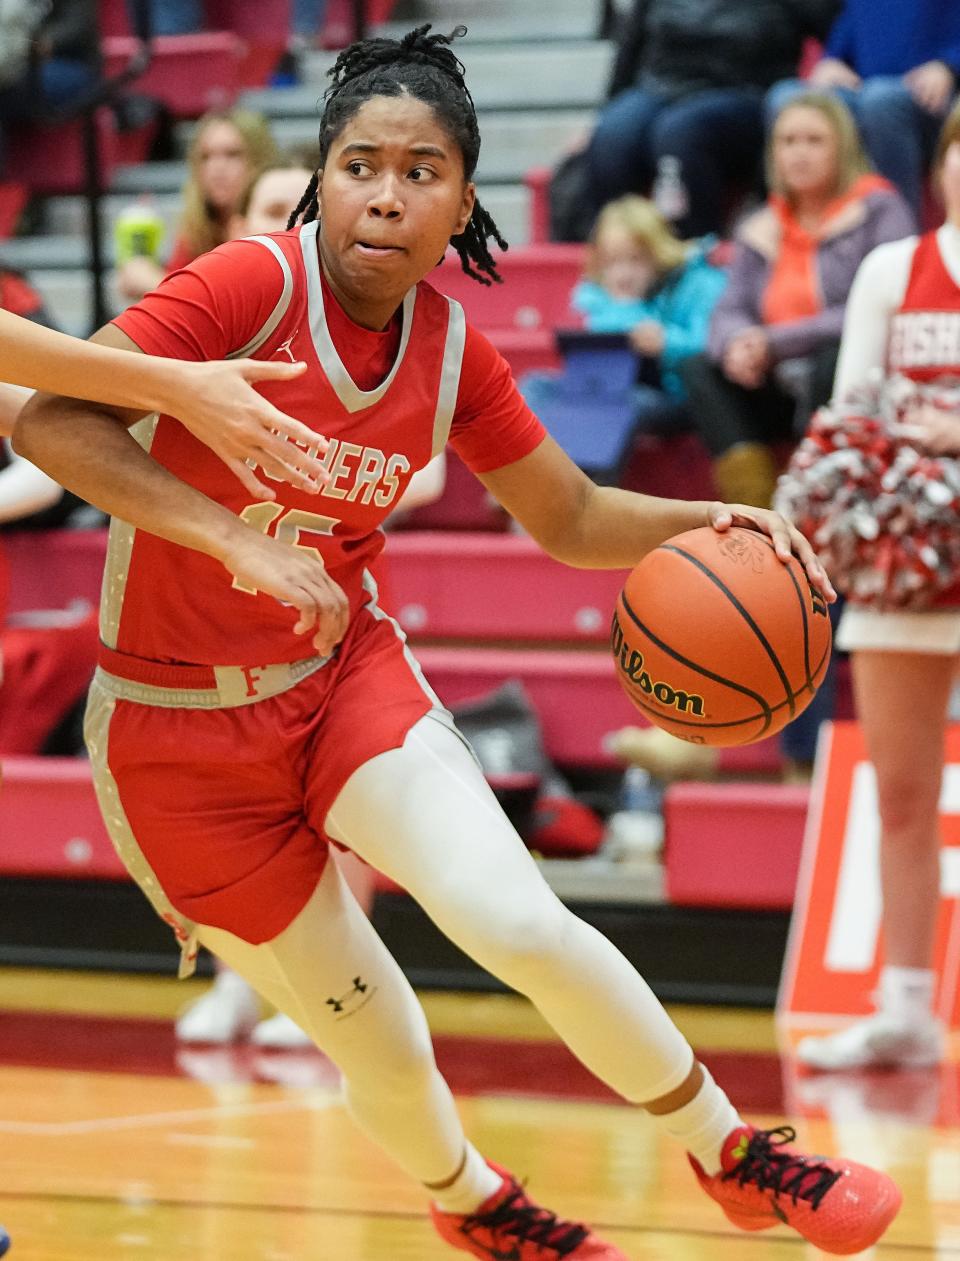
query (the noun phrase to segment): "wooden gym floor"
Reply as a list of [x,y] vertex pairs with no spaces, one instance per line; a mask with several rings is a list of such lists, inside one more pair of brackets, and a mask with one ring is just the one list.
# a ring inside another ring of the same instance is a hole
[[[437,1261],[455,1256],[432,1234],[422,1196],[354,1128],[338,1102],[335,1074],[318,1053],[176,1048],[170,1019],[203,983],[104,975],[0,970],[0,1218],[14,1238],[11,1261]],[[659,1139],[643,1115],[617,1102],[572,1059],[527,1004],[516,998],[442,995],[425,998],[441,1066],[457,1092],[470,1133],[481,1148],[528,1180],[535,1198],[567,1217],[588,1220],[635,1261],[789,1261],[821,1255],[784,1230],[749,1236],[734,1231],[698,1189],[681,1153]],[[906,1205],[887,1237],[871,1254],[877,1261],[960,1260],[960,1079],[955,1062],[938,1071],[797,1079],[780,1064],[770,1015],[726,1010],[676,1009],[675,1018],[745,1114],[763,1124],[796,1123],[808,1150],[837,1151],[884,1166],[902,1183]]]

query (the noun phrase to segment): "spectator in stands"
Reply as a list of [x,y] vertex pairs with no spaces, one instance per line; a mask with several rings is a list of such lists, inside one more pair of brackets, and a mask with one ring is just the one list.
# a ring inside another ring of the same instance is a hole
[[774,116],[791,97],[812,87],[836,92],[853,112],[868,152],[877,170],[901,190],[920,223],[923,179],[936,142],[938,132],[956,91],[960,62],[960,6],[953,0],[913,0],[907,5],[898,0],[846,0],[830,32],[822,59],[814,66],[808,83],[791,79],[776,85],[768,96],[768,111]]
[[[636,384],[625,404],[635,413],[638,431],[660,431],[690,426],[685,407],[686,392],[677,368],[684,358],[704,350],[710,316],[726,281],[724,273],[709,263],[703,246],[682,244],[652,202],[638,196],[626,196],[608,204],[602,211],[592,232],[585,275],[574,290],[570,304],[583,315],[588,332],[626,334],[643,367],[643,383]],[[529,405],[549,423],[549,403],[573,385],[565,374],[531,373],[522,384]]]
[[903,198],[883,179],[871,172],[849,110],[833,95],[812,93],[792,99],[776,118],[768,148],[768,181],[771,191],[767,204],[744,222],[738,234],[728,286],[714,311],[706,354],[686,360],[681,367],[697,429],[713,457],[716,489],[724,499],[764,506],[770,503],[777,475],[776,445],[791,442],[811,411],[830,398],[846,298],[859,263],[875,245],[910,234],[913,218]]
[[[797,1047],[800,1062],[822,1070],[856,1070],[878,1066],[916,1068],[937,1064],[945,1052],[944,1030],[935,1013],[934,941],[941,899],[939,811],[949,705],[960,651],[960,587],[954,585],[919,610],[882,609],[851,596],[842,617],[836,642],[851,653],[857,709],[875,771],[880,821],[880,885],[882,890],[884,957],[874,1014],[831,1036],[805,1038]],[[960,102],[945,122],[932,168],[946,207],[946,222],[937,230],[879,247],[862,262],[849,297],[835,390],[839,400],[887,375],[906,378],[929,393],[912,405],[906,418],[911,444],[928,456],[955,464],[960,456],[960,424],[956,389],[960,368]],[[913,539],[915,527],[906,524],[906,538]]]
[[293,150],[287,153],[279,154],[275,160],[267,164],[242,196],[229,226],[229,240],[250,235],[285,231],[292,210],[299,200],[306,182],[310,180],[316,168],[313,152]]
[[118,287],[126,299],[136,300],[157,286],[167,272],[178,270],[195,258],[229,239],[232,218],[254,179],[275,157],[276,150],[266,122],[260,115],[244,110],[208,113],[198,124],[188,156],[189,176],[184,189],[184,207],[180,231],[166,269],[150,257],[134,257],[118,268]]
[[20,76],[14,79],[4,79],[0,97],[0,167],[3,161],[3,132],[8,124],[41,119],[67,110],[85,96],[96,82],[101,62],[96,0],[51,0],[49,11],[36,30],[29,56]]
[[660,207],[686,237],[722,231],[731,184],[749,184],[758,176],[763,144],[763,94],[774,82],[795,72],[806,37],[823,38],[837,9],[837,0],[636,0],[621,37],[607,105],[602,110],[588,148],[588,164],[594,209],[628,192],[644,192],[653,185]]

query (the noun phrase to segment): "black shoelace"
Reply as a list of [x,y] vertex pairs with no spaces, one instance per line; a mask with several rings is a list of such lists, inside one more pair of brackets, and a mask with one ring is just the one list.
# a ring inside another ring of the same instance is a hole
[[[554,1214],[529,1202],[521,1186],[514,1182],[510,1191],[498,1205],[487,1212],[466,1217],[461,1228],[464,1234],[470,1236],[478,1228],[501,1230],[519,1240],[533,1242],[545,1250],[550,1248],[560,1258],[569,1256],[588,1236],[588,1230],[581,1225],[562,1221]],[[494,1261],[519,1261],[520,1253],[505,1253],[489,1250]]]
[[757,1132],[750,1138],[745,1156],[735,1168],[723,1175],[723,1180],[735,1180],[741,1185],[754,1184],[761,1189],[773,1189],[776,1194],[790,1195],[795,1204],[801,1199],[809,1202],[815,1211],[824,1197],[841,1176],[841,1171],[832,1169],[819,1161],[777,1149],[796,1140],[796,1132],[791,1126],[782,1126],[775,1129]]

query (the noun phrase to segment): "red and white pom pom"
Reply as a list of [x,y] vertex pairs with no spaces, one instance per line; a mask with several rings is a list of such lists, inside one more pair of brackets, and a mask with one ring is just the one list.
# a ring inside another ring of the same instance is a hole
[[838,589],[854,601],[882,609],[924,608],[944,591],[960,582],[960,459],[926,455],[900,433],[908,412],[919,404],[933,405],[960,416],[960,384],[923,385],[895,376],[879,386],[860,391],[818,410],[779,483],[774,504],[811,542]]

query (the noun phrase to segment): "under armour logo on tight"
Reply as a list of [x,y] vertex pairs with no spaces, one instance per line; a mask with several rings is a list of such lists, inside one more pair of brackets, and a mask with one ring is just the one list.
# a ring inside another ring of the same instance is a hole
[[[330,997],[326,1001],[326,1005],[333,1009],[334,1015],[351,1014],[366,1002],[370,986],[360,977],[355,977],[352,984],[352,988],[339,998]],[[356,1003],[348,1009],[348,1005],[357,998],[362,998],[362,1002]],[[370,998],[376,990],[369,993]]]

